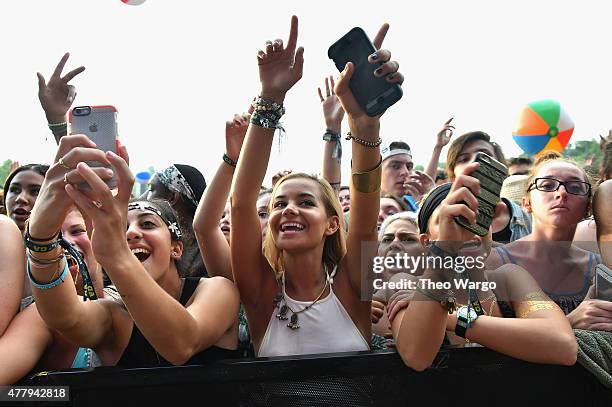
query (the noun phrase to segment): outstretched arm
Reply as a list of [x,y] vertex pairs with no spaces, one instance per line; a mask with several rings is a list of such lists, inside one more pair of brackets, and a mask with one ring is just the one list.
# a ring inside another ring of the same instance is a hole
[[286,93],[302,77],[303,61],[303,47],[297,48],[298,26],[297,17],[292,16],[290,34],[286,46],[280,38],[272,42],[267,40],[265,50],[260,50],[257,56],[261,86],[260,94],[247,133],[232,186],[231,201],[231,216],[233,225],[231,229],[231,260],[234,279],[240,292],[242,301],[249,311],[255,308],[262,302],[267,306],[270,300],[261,296],[265,286],[275,287],[274,276],[268,263],[262,252],[261,228],[256,209],[257,198],[267,169],[276,125],[265,120],[266,109],[272,109],[275,117],[270,122],[276,122],[282,113],[279,107],[284,101]]
[[213,179],[207,188],[204,196],[197,209],[193,223],[194,230],[207,271],[210,276],[221,276],[233,280],[230,258],[230,247],[219,226],[219,220],[222,216],[225,205],[229,195],[235,168],[235,164],[238,160],[244,138],[251,114],[246,113],[242,115],[236,114],[232,120],[226,122],[225,132],[226,144],[226,155],[230,162],[222,161]]
[[320,87],[318,92],[322,105],[324,118],[326,129],[324,136],[325,143],[323,159],[323,170],[322,174],[323,178],[327,180],[338,194],[341,186],[341,125],[344,115],[344,111],[340,102],[334,91],[335,84],[332,75],[329,78],[325,78],[325,97]]
[[[144,336],[160,355],[173,364],[183,364],[195,354],[212,345],[230,328],[237,315],[238,307],[238,297],[230,281],[222,278],[213,278],[199,285],[193,303],[185,308],[149,274],[142,264],[131,251],[126,238],[127,212],[134,179],[124,159],[111,152],[107,152],[106,156],[118,173],[118,189],[115,196],[107,186],[85,162],[78,163],[77,169],[92,190],[86,194],[67,184],[65,189],[77,206],[91,218],[93,223],[92,246],[95,256],[114,282],[131,317]],[[178,279],[178,275],[160,277],[170,287],[174,278]],[[210,316],[205,315],[206,309],[218,318],[218,323],[211,325]],[[182,245],[178,244],[175,249],[178,256],[171,259],[179,258]],[[218,303],[228,305],[227,310],[221,310]],[[169,269],[165,273],[176,273],[175,269]]]
[[426,167],[425,172],[429,177],[435,180],[441,152],[444,146],[448,144],[455,128],[454,126],[450,124],[453,119],[452,116],[444,125],[437,135],[437,140],[433,150],[431,158]]
[[[350,281],[353,291],[359,294],[362,288],[361,283],[362,242],[377,242],[377,219],[380,202],[380,185],[381,163],[379,130],[380,126],[379,117],[371,117],[367,115],[355,98],[349,86],[349,82],[353,74],[355,64],[348,62],[341,74],[335,87],[335,91],[348,117],[349,126],[353,140],[352,145],[352,179],[350,184],[351,212],[347,242],[347,252],[346,259]],[[387,50],[380,49],[389,27],[388,23],[384,24],[379,31],[374,41],[374,46],[378,50],[367,58],[370,64],[385,62],[375,72],[374,76],[386,78],[387,82],[400,84],[404,81],[402,74],[398,72],[399,64],[394,61],[390,61],[391,53]],[[358,186],[354,183],[358,179]]]
[[[61,256],[63,249],[58,245],[50,250],[43,252],[30,252],[29,261],[31,277],[42,285],[53,282],[60,283],[55,286],[44,289],[37,288],[34,284],[32,290],[36,300],[38,311],[48,326],[59,331],[71,340],[80,345],[94,348],[101,342],[111,327],[111,315],[103,300],[82,302],[77,296],[76,289],[69,274],[64,275],[65,259]],[[95,144],[84,135],[64,136],[60,141],[54,164],[47,172],[38,197],[29,220],[29,239],[40,245],[49,244],[56,240],[64,220],[73,203],[64,190],[66,183],[79,183],[85,180],[75,168],[80,161],[96,161],[110,165],[103,151],[95,148]],[[94,173],[107,180],[112,177],[112,170],[105,168],[94,168]],[[61,158],[63,165],[58,164]],[[58,279],[61,274],[64,278]]]

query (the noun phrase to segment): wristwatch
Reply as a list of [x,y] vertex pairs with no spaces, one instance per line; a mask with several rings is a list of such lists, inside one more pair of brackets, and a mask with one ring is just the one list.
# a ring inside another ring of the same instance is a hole
[[478,315],[472,306],[469,309],[469,314],[468,311],[468,306],[465,305],[458,308],[457,313],[457,321],[455,329],[455,334],[460,337],[465,338],[466,333],[467,329],[471,327],[478,317]]

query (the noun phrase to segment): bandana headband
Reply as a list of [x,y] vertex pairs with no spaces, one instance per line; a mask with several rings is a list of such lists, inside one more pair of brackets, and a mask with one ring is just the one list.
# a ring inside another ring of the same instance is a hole
[[143,212],[148,211],[152,212],[159,216],[164,222],[167,226],[173,236],[174,236],[175,240],[181,240],[182,236],[182,233],[176,221],[171,223],[162,213],[159,209],[144,202],[135,202],[128,205],[128,211],[138,209]]
[[165,185],[170,190],[184,196],[197,207],[199,204],[191,187],[185,178],[175,166],[172,165],[156,174],[161,183]]

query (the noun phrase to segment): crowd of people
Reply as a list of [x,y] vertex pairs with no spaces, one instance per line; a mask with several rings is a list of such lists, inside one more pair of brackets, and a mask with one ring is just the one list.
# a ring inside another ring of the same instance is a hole
[[[261,89],[248,111],[225,122],[225,152],[219,152],[219,167],[206,184],[204,176],[189,164],[175,164],[155,174],[145,195],[135,197],[127,147],[118,142],[116,152],[101,150],[84,134],[72,134],[66,121],[76,93],[70,81],[84,70],[82,66],[61,76],[69,56],[65,54],[48,80],[38,73],[40,102],[58,146],[52,165],[28,164],[12,170],[4,185],[2,203],[6,216],[0,214],[0,257],[0,385],[12,384],[35,371],[104,366],[141,367],[201,364],[221,359],[327,353],[395,348],[407,366],[420,372],[430,366],[441,345],[476,343],[512,357],[532,362],[565,365],[576,364],[578,346],[573,329],[612,331],[612,302],[595,298],[593,286],[597,264],[612,266],[612,180],[612,136],[602,140],[603,163],[597,175],[553,152],[507,161],[499,144],[485,131],[473,131],[453,138],[452,117],[443,125],[424,172],[414,169],[410,136],[383,144],[379,123],[385,116],[369,117],[351,91],[350,82],[356,66],[348,62],[337,78],[327,77],[318,92],[322,108],[322,177],[290,170],[276,175],[271,186],[264,183],[271,151],[285,108],[285,97],[302,78],[305,50],[298,46],[298,19],[293,16],[288,40],[267,41],[256,57]],[[481,215],[478,198],[484,188],[475,175],[481,165],[473,160],[482,152],[510,168],[487,235],[480,236],[457,223],[457,216],[474,225]],[[400,255],[444,259],[481,258],[485,261],[460,269],[445,262],[429,262],[414,270],[385,266],[382,280],[414,286],[372,288],[374,257],[393,258]],[[382,46],[390,26],[384,24],[374,38],[375,52],[367,58],[375,78],[401,85],[404,78],[390,52]],[[352,156],[350,180],[341,180],[343,119],[347,119]],[[440,154],[448,144],[446,167],[439,170]],[[111,189],[105,182],[114,177],[118,185]],[[89,166],[93,160],[105,166]]]

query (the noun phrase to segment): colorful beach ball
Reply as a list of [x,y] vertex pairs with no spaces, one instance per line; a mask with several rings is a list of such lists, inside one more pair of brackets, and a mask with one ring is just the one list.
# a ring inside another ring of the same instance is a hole
[[140,5],[144,3],[146,1],[144,0],[120,0],[124,3],[130,5]]
[[526,154],[534,155],[544,150],[552,150],[560,152],[567,146],[574,130],[574,123],[567,113],[565,112],[557,101],[553,100],[541,100],[530,103],[524,107],[520,113],[513,132],[513,137],[515,141]]

